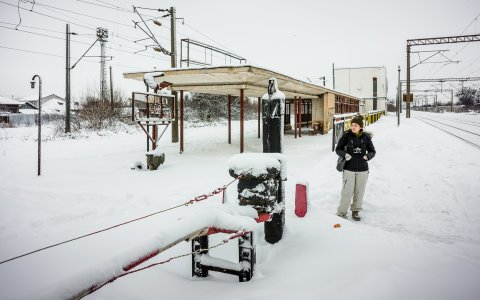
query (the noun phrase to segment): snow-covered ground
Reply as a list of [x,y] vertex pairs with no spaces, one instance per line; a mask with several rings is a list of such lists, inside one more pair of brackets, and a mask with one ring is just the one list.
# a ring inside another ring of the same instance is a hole
[[[335,215],[341,187],[341,174],[335,170],[336,156],[331,150],[331,134],[320,136],[285,137],[285,155],[288,161],[286,192],[286,227],[284,237],[278,244],[270,245],[262,239],[262,225],[257,226],[257,263],[254,279],[241,284],[235,276],[211,272],[209,278],[191,278],[191,257],[182,258],[119,279],[91,295],[86,299],[316,299],[463,299],[478,299],[480,291],[480,150],[418,119],[424,117],[450,124],[453,119],[461,120],[470,131],[478,132],[479,114],[439,114],[412,112],[412,119],[402,118],[400,127],[396,126],[396,115],[388,115],[366,129],[373,132],[377,155],[370,163],[370,173],[361,222],[343,220]],[[48,127],[44,130],[47,141],[42,144],[42,176],[36,177],[36,127],[0,129],[0,261],[42,247],[75,237],[186,202],[196,196],[208,193],[229,182],[228,159],[238,153],[238,122],[233,125],[233,145],[227,144],[227,126],[189,127],[185,132],[185,152],[179,155],[178,144],[171,144],[168,132],[159,145],[166,154],[166,163],[156,171],[131,170],[136,161],[144,161],[145,134],[136,128],[126,128],[116,133],[86,134],[75,139],[49,139]],[[221,206],[219,195],[197,204],[173,210],[93,236],[12,261],[0,265],[0,299],[35,299],[48,295],[62,296],[61,291],[82,289],[92,277],[91,270],[105,270],[122,263],[124,258],[178,230],[179,218],[199,218]],[[303,219],[294,215],[294,194],[296,182],[309,182],[310,209]],[[261,140],[256,137],[256,120],[246,123],[245,152],[261,152]],[[238,257],[236,240],[210,251],[212,255],[234,261]],[[152,263],[191,251],[189,243],[183,242],[146,263]],[[228,198],[231,203],[236,199],[236,187],[228,188]],[[209,239],[211,246],[226,236],[220,234]]]

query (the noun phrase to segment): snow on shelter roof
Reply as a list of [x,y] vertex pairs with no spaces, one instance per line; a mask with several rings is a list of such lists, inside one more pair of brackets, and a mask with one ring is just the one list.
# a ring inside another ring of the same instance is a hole
[[207,67],[158,70],[147,72],[138,72],[124,73],[124,78],[144,81],[144,74],[157,72],[157,76],[153,76],[154,80],[158,83],[166,82],[171,83],[170,88],[174,91],[179,91],[181,90],[198,93],[205,93],[223,95],[238,95],[241,88],[244,89],[244,97],[260,97],[266,93],[268,85],[268,80],[274,76],[277,80],[279,89],[289,98],[296,96],[304,98],[315,98],[327,92],[355,99],[359,99],[358,98],[307,82],[279,73],[263,68],[250,65],[240,65],[236,66],[227,66]]

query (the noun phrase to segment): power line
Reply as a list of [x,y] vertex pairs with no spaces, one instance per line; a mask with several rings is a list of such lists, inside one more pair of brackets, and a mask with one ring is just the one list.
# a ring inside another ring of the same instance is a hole
[[[479,12],[476,16],[459,35],[463,35],[468,28],[475,22],[476,22],[480,15],[480,13]],[[457,51],[453,58],[466,48],[469,44],[468,42],[460,51]],[[439,69],[432,74],[432,76],[436,74],[446,66],[444,65],[442,65]],[[427,77],[428,74],[430,74],[435,66],[436,65],[432,65],[432,66],[425,76],[423,77]],[[453,46],[451,45],[446,49],[449,49]]]
[[[89,2],[90,1],[81,0],[77,0],[78,2],[82,2],[88,4],[100,7],[107,8],[119,11],[131,13],[133,12],[129,10],[124,8],[116,6],[118,7],[116,8],[112,7],[113,5],[112,6],[108,6],[95,3]],[[104,1],[103,3],[105,3]]]
[[[106,19],[100,18],[69,10],[39,3],[36,1],[27,0],[26,2],[35,4],[55,13],[63,15],[69,18],[74,18],[71,16],[63,14],[57,11],[53,11],[52,9],[58,10],[95,19],[120,25],[131,28],[133,26],[122,23]],[[71,20],[67,20],[36,11],[26,9],[0,0],[0,3],[43,16],[85,28],[95,30],[95,28],[72,22]],[[135,13],[120,7],[115,8],[82,0],[76,0],[88,4],[130,13]],[[120,39],[127,41],[136,45],[147,46],[133,41],[134,37],[130,37],[125,35],[121,35],[112,32],[112,35]],[[206,37],[210,40],[230,51],[232,51],[207,35],[196,29],[187,23],[186,25],[196,32]],[[149,57],[138,53],[133,53],[119,49],[109,48],[117,51]],[[23,32],[40,35],[42,34],[23,30]],[[45,35],[42,36],[58,39],[63,39],[63,38],[62,38]],[[178,34],[187,37],[191,37],[179,31],[177,32]],[[96,26],[78,19],[77,20],[91,26]],[[145,14],[140,14],[144,16],[157,18],[153,16]],[[130,47],[130,49],[137,51],[143,50]],[[162,36],[159,38],[168,41],[169,39]],[[128,46],[118,43],[120,46],[124,46],[125,48],[129,48]],[[168,29],[168,25],[161,25]],[[216,58],[221,59],[223,58],[215,55]],[[78,41],[73,42],[82,43]],[[3,28],[12,29],[7,27]],[[38,30],[44,30],[43,28]],[[88,44],[87,42],[82,44]],[[197,52],[197,49],[193,50]],[[52,30],[51,32],[56,32]]]
[[[129,28],[133,28],[131,25],[118,22],[102,18],[100,18],[85,14],[69,10],[51,6],[39,3],[35,1],[35,2],[38,6],[42,6],[47,10],[79,21],[91,26],[95,26],[96,28],[96,25],[90,24],[82,20],[73,17],[69,15],[63,14],[56,11],[53,11],[52,9],[64,11],[69,13],[78,15],[95,19],[115,24],[124,26]],[[137,45],[140,44],[130,40],[132,39],[136,39],[133,37],[125,36],[124,40],[128,41]],[[65,21],[65,22],[77,25],[80,25],[69,21],[56,18],[59,20]],[[112,31],[112,34],[116,34],[116,36],[121,37],[118,33],[113,33]],[[166,40],[170,40],[169,39],[162,37],[159,38]],[[53,17],[49,15],[48,15],[44,15],[46,16]],[[94,30],[96,30],[93,28],[89,28]],[[32,11],[30,12],[34,12],[36,11]],[[167,27],[168,29],[168,26],[164,26]],[[50,9],[47,8],[52,8]]]
[[[61,21],[67,23],[73,24],[81,27],[93,30],[95,30],[95,28],[90,27],[86,26],[66,20],[52,16],[35,11],[31,11],[27,9],[20,7],[18,7],[20,9],[28,11],[32,13],[38,14],[44,16]],[[17,8],[17,7],[17,6],[11,4],[0,0],[0,3]]]
[[119,22],[106,19],[97,17],[91,15],[85,14],[82,13],[69,10],[44,4],[38,3],[38,1],[35,1],[36,5],[39,6],[47,7],[53,9],[62,11],[67,12],[73,14],[79,15],[90,18],[107,22],[113,23],[119,25],[125,26],[131,28],[132,28],[132,26],[128,24],[121,23]]
[[480,11],[477,15],[466,28],[462,31],[460,35],[462,35],[476,20],[477,22],[477,20],[480,16]]
[[[65,32],[53,30],[45,28],[36,27],[23,25],[19,25],[18,27],[22,27],[31,29],[35,29],[44,31],[56,33],[65,34]],[[75,34],[78,36],[94,36],[95,34],[77,33]],[[0,21],[0,23],[4,24],[13,25],[17,25],[14,23]]]
[[[29,50],[17,48],[9,47],[4,46],[0,45],[0,48],[10,50],[21,52],[25,52],[28,53],[55,57],[65,59],[65,55],[57,55],[49,53],[42,52]],[[132,66],[119,64],[109,63],[111,65],[129,68],[134,69],[138,69],[138,66]],[[98,64],[100,62],[86,59],[85,60],[86,62]],[[71,57],[73,59],[77,59],[79,58]]]
[[[29,31],[18,29],[16,29],[0,25],[0,29],[1,28],[12,30],[19,32],[22,32],[40,36],[45,37],[61,40],[63,41],[65,39],[62,37],[58,37],[40,33]],[[158,59],[168,61],[170,60],[160,57],[151,56],[143,54],[131,52],[124,50],[115,48],[109,47],[107,47],[108,49],[121,52],[140,56],[154,59]],[[90,45],[90,43],[79,41],[74,40],[72,39],[71,41],[79,44]],[[129,48],[137,51],[142,49],[137,49],[118,43],[117,44],[126,48]],[[95,47],[100,47],[96,45]]]
[[204,36],[215,43],[219,45],[225,49],[233,53],[234,51],[231,50],[227,47],[218,42],[207,35],[196,29],[187,23],[185,23],[185,25],[191,28],[191,29]]

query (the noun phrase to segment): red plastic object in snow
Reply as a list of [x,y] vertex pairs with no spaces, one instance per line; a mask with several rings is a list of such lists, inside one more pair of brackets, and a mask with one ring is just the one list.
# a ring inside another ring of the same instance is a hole
[[299,217],[303,217],[306,215],[307,211],[307,186],[303,184],[296,184],[295,205],[295,214]]

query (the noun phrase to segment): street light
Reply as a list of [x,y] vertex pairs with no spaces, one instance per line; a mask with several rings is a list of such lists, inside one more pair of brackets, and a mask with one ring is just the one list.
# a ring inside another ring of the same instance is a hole
[[397,112],[397,126],[400,126],[400,119],[402,100],[402,87],[400,79],[401,68],[399,64],[398,66],[398,76],[397,95],[397,103],[396,108]]
[[41,174],[41,109],[42,89],[42,84],[41,77],[38,75],[33,75],[31,82],[30,80],[31,88],[34,89],[35,87],[35,79],[38,78],[39,84],[39,99],[38,110],[39,108],[38,117],[38,170],[37,172],[39,177]]

